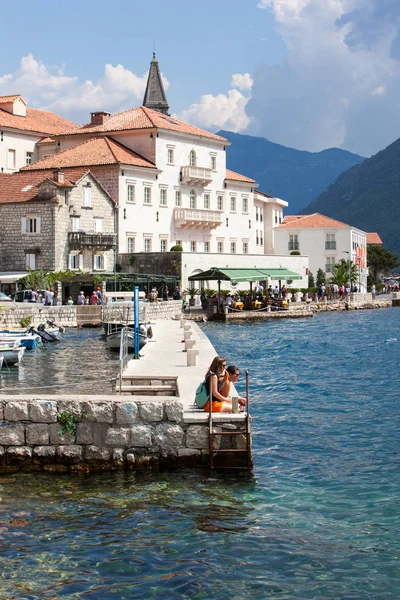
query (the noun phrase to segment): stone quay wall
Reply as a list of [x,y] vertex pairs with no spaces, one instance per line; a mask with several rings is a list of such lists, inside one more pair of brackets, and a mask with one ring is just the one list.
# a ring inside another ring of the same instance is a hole
[[[57,472],[79,472],[88,473],[97,471],[171,468],[206,465],[208,461],[208,423],[192,424],[184,422],[183,402],[169,397],[136,398],[109,396],[42,396],[39,400],[26,396],[2,396],[0,398],[0,474],[21,470]],[[61,433],[63,420],[67,419],[72,425],[72,432]],[[245,427],[242,421],[236,425],[228,424],[228,429]],[[245,443],[241,436],[237,436],[238,444]]]

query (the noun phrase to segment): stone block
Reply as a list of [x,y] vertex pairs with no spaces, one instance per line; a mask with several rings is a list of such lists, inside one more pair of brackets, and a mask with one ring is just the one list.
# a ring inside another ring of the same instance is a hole
[[122,467],[124,462],[124,450],[121,448],[114,448],[112,451],[112,461],[118,466]]
[[107,433],[110,428],[109,424],[105,423],[86,422],[82,422],[77,424],[77,429],[76,442],[80,444],[95,445],[100,447],[104,445]]
[[4,419],[7,421],[21,421],[28,420],[28,406],[27,402],[10,401],[6,403],[4,409]]
[[122,402],[116,406],[116,411],[115,420],[116,424],[121,425],[130,425],[137,421],[139,417],[137,403],[128,401],[126,402]]
[[49,438],[50,444],[59,445],[66,445],[73,444],[75,440],[74,436],[67,432],[63,434],[61,432],[61,425],[58,423],[53,423],[49,425]]
[[154,444],[159,445],[163,450],[167,447],[171,447],[176,448],[183,446],[184,431],[179,425],[171,423],[164,423],[166,422],[158,424],[155,428],[154,439]]
[[164,405],[166,416],[169,421],[180,422],[183,420],[183,403],[180,401],[167,401]]
[[192,448],[179,448],[177,452],[179,457],[201,457],[201,450]]
[[85,459],[89,462],[105,462],[110,461],[111,455],[110,449],[102,447],[99,447],[92,445],[85,447],[84,452]]
[[193,349],[196,344],[196,340],[190,339],[185,341],[185,351],[187,351]]
[[33,445],[44,445],[49,443],[49,424],[43,424],[31,423],[26,426],[26,443]]
[[33,449],[33,454],[34,460],[43,463],[53,463],[55,460],[56,450],[55,446],[38,446]]
[[163,419],[163,402],[154,402],[150,401],[148,402],[144,402],[140,403],[139,408],[140,417],[142,421],[147,422],[157,422]]
[[25,444],[25,432],[23,424],[19,423],[2,422],[0,425],[0,444],[7,446],[21,446]]
[[75,464],[82,461],[82,447],[78,445],[62,445],[56,447],[56,456],[57,462],[64,464]]
[[85,421],[94,421],[100,423],[105,423],[112,424],[114,420],[113,410],[113,406],[112,402],[99,401],[93,400],[88,401],[84,401],[81,403],[82,411],[86,416],[82,419]]
[[152,431],[153,431],[152,427],[145,425],[134,425],[130,430],[130,446],[139,447],[143,447],[152,448]]
[[118,447],[127,447],[131,444],[129,443],[130,439],[130,428],[125,428],[119,427],[121,428],[109,428],[106,436],[105,443],[106,445]]
[[23,464],[31,461],[32,457],[32,449],[28,447],[9,447],[6,452],[7,462],[11,464]]
[[135,469],[136,464],[136,460],[135,456],[133,452],[128,452],[126,455],[125,459],[126,461],[126,467],[128,470],[132,470]]
[[58,412],[61,413],[66,412],[76,416],[80,415],[82,411],[81,410],[81,403],[77,400],[61,400],[59,401],[58,402]]
[[0,446],[0,464],[3,464],[5,459],[5,452],[4,447]]
[[186,436],[186,448],[208,449],[209,445],[209,436],[208,425],[202,426],[189,426]]
[[187,366],[195,366],[198,364],[199,350],[195,349],[191,349],[187,351]]
[[54,401],[33,400],[29,406],[29,417],[31,421],[38,423],[53,423],[57,421],[57,403]]
[[0,403],[0,421],[3,421],[4,419],[4,407],[3,403]]

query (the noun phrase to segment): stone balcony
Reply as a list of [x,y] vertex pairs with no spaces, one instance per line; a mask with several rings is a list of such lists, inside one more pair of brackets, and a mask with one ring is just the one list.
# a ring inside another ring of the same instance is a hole
[[190,166],[185,166],[181,168],[182,182],[187,183],[195,186],[198,185],[206,185],[212,181],[212,170],[209,168],[205,168]]
[[220,212],[216,211],[201,209],[194,209],[174,208],[174,215],[175,225],[180,228],[194,228],[202,229],[200,228],[212,229],[218,227],[222,222],[222,215]]
[[69,250],[95,250],[104,251],[113,249],[116,242],[116,236],[112,233],[102,233],[80,232],[69,232],[68,234]]

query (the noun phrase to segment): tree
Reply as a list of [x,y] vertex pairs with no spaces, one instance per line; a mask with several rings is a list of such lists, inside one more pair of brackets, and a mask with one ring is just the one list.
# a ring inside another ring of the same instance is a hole
[[315,283],[313,274],[310,270],[309,272],[308,277],[308,288],[313,288],[315,287]]
[[[332,273],[331,282],[335,283],[339,286],[343,285],[351,287],[354,283],[358,284],[359,278],[359,270],[357,266],[351,261],[350,262],[343,257],[340,262],[335,264],[332,269]],[[350,283],[349,280],[349,273],[350,275]]]
[[399,258],[397,254],[386,250],[383,246],[375,245],[367,245],[367,259],[369,271],[369,282],[372,284],[378,284],[381,278],[381,274],[386,273],[399,265]]
[[319,270],[318,268],[316,279],[316,286],[318,287],[322,285],[325,281],[326,279],[326,275],[324,271],[320,268]]

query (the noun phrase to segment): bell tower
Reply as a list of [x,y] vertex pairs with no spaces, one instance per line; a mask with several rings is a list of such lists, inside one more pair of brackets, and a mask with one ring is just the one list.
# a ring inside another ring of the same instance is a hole
[[160,112],[165,114],[169,114],[169,106],[167,101],[159,67],[155,52],[153,52],[153,58],[151,62],[150,67],[146,89],[143,101],[143,106]]

